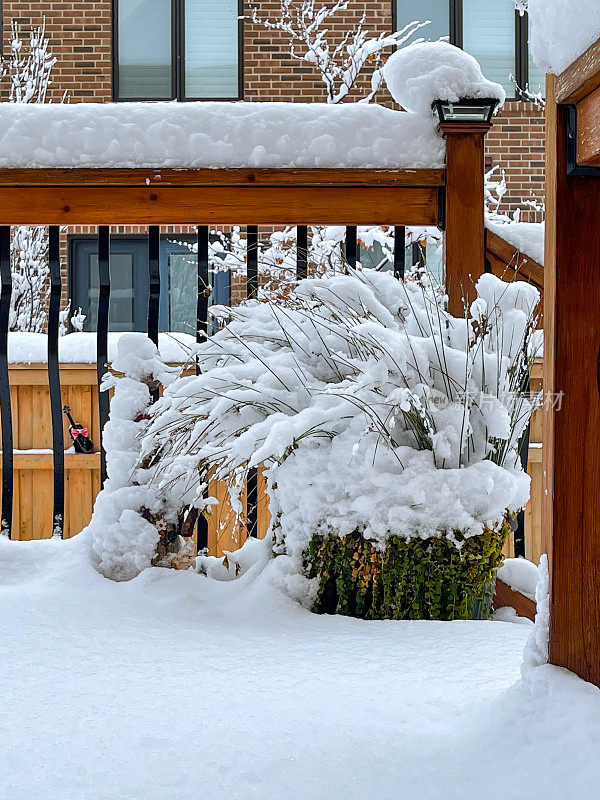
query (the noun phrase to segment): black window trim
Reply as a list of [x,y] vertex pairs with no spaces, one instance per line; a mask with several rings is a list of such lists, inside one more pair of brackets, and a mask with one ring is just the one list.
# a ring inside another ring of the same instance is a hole
[[[529,48],[528,44],[529,32],[529,22],[527,12],[521,13],[515,9],[515,72],[514,76],[516,83],[514,97],[510,96],[506,100],[526,100],[518,89],[525,90],[529,83]],[[448,0],[449,10],[449,41],[457,47],[463,48],[463,0]],[[392,25],[394,32],[397,28],[398,22],[397,16],[398,0],[392,0]]]
[[190,97],[185,95],[185,0],[171,0],[171,55],[172,59],[171,68],[171,96],[159,98],[155,97],[135,97],[120,98],[119,93],[118,13],[119,0],[112,0],[111,26],[112,30],[111,42],[112,94],[113,102],[165,102],[176,100],[182,102],[207,101],[237,102],[243,99],[244,91],[244,32],[243,9],[244,0],[237,0],[238,4],[238,91],[236,97]]

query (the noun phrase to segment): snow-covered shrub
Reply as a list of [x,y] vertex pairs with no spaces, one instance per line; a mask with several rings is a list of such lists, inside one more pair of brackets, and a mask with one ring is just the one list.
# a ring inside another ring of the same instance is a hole
[[180,542],[173,536],[172,548],[168,547],[169,532],[178,524],[179,507],[174,508],[167,492],[159,495],[151,483],[151,473],[138,464],[141,447],[141,436],[148,423],[151,394],[160,384],[167,385],[177,377],[179,369],[164,365],[155,346],[144,333],[123,334],[119,339],[117,356],[112,366],[122,377],[108,373],[104,378],[102,390],[114,389],[110,407],[110,417],[105,427],[103,441],[107,456],[107,468],[108,478],[96,501],[92,518],[85,532],[90,538],[94,561],[99,571],[106,577],[116,580],[128,580],[169,552],[176,553]]
[[[431,287],[412,280],[404,284],[385,273],[366,271],[352,275],[302,281],[284,305],[258,303],[220,312],[230,317],[229,325],[198,349],[202,375],[176,380],[153,410],[143,443],[142,461],[156,468],[156,483],[201,508],[209,472],[239,481],[239,473],[264,462],[273,516],[274,552],[291,557],[299,572],[323,574],[307,556],[330,538],[357,538],[384,556],[392,538],[428,542],[426,553],[442,537],[461,553],[469,550],[468,540],[479,536],[482,550],[476,554],[490,580],[499,563],[507,516],[522,508],[528,499],[529,480],[518,463],[518,443],[531,414],[531,404],[524,394],[530,356],[527,350],[539,293],[525,283],[506,284],[490,274],[481,276],[468,320],[452,317],[444,310],[441,296]],[[452,613],[459,613],[466,605],[451,601]],[[351,610],[336,598],[337,610]]]

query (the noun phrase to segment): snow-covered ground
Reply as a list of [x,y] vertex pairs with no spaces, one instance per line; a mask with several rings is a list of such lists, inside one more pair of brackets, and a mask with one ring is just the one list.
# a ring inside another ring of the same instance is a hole
[[551,666],[536,669],[529,685],[520,681],[521,653],[531,625],[500,622],[362,622],[341,617],[316,617],[277,592],[265,574],[223,584],[195,574],[149,569],[132,582],[116,584],[101,578],[86,562],[84,537],[65,542],[11,543],[0,537],[0,675],[1,703],[0,796],[4,800],[191,800],[220,798],[346,800],[373,797],[386,799],[591,800],[600,795],[600,691]]

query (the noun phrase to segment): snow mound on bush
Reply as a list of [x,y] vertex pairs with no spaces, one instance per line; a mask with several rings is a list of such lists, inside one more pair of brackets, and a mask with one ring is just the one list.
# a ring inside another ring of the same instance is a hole
[[373,104],[238,103],[220,102],[184,103],[159,102],[153,103],[4,104],[0,116],[0,168],[29,168],[302,168],[438,168],[444,164],[444,143],[431,119],[425,116],[395,111]]
[[147,410],[151,399],[149,386],[156,380],[168,385],[179,374],[179,370],[165,365],[160,358],[156,347],[144,333],[127,333],[119,338],[113,369],[126,374],[121,379],[107,374],[102,385],[103,390],[115,389],[110,408],[110,417],[104,429],[103,444],[106,451],[108,479],[96,500],[91,521],[82,534],[89,538],[94,565],[104,577],[119,581],[130,580],[151,565],[159,538],[159,531],[144,515],[144,510],[153,511],[161,502],[147,470],[136,468],[141,448],[141,437],[148,423]]
[[501,85],[487,80],[483,75],[479,64],[475,58],[462,50],[446,42],[427,42],[413,44],[397,51],[390,56],[383,69],[384,78],[395,101],[406,110],[423,114],[431,113],[433,102],[437,100],[456,102],[462,98],[496,98],[502,106],[505,99],[505,92]]

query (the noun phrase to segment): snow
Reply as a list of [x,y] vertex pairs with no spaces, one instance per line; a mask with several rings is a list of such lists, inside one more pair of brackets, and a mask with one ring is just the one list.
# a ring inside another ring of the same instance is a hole
[[120,337],[112,368],[123,377],[106,374],[100,390],[115,389],[110,405],[110,415],[103,434],[108,478],[95,502],[91,521],[83,533],[92,540],[93,562],[103,575],[114,580],[130,580],[152,564],[159,538],[159,531],[147,515],[162,510],[162,499],[151,484],[151,471],[136,468],[141,448],[141,437],[148,423],[148,407],[151,401],[150,389],[160,383],[166,387],[179,373],[178,367],[168,367],[160,360],[156,346],[144,333],[129,333]]
[[[472,312],[473,327],[464,319],[453,318],[442,308],[443,298],[428,284],[398,282],[391,274],[367,270],[349,275],[302,281],[289,295],[285,306],[263,303],[215,311],[232,321],[197,349],[203,374],[175,380],[151,411],[152,420],[144,435],[142,457],[156,463],[155,485],[195,505],[204,503],[203,483],[210,468],[225,480],[254,465],[265,464],[271,511],[276,522],[277,547],[298,562],[313,534],[348,535],[356,529],[381,548],[392,534],[424,538],[480,535],[486,527],[497,530],[506,513],[526,506],[530,480],[518,461],[517,444],[531,409],[527,399],[515,394],[511,383],[519,373],[524,346],[539,293],[525,282],[506,283],[491,275],[480,276]],[[482,339],[470,337],[474,328],[482,332]]]
[[299,168],[434,168],[443,166],[445,147],[434,120],[429,116],[395,111],[373,104],[352,103],[336,105],[313,103],[156,102],[152,103],[0,104],[0,168],[66,167],[117,168]]
[[224,584],[192,573],[152,568],[127,584],[106,581],[86,562],[82,537],[67,541],[9,542],[0,537],[0,657],[1,725],[6,732],[0,752],[1,796],[7,800],[114,800],[199,800],[267,800],[362,800],[367,796],[386,800],[463,800],[475,798],[490,800],[596,800],[600,793],[600,691],[563,670],[548,666],[535,668],[526,682],[519,675],[523,647],[531,626],[492,622],[367,622],[347,618],[312,615],[277,591],[264,573]]
[[[47,336],[41,333],[11,332],[9,336],[8,350],[9,362],[30,364],[47,362]],[[59,358],[62,363],[96,364],[96,333],[88,332],[75,332],[59,338]],[[168,363],[186,363],[190,356],[190,350],[195,344],[195,337],[182,333],[159,333],[159,349],[162,360]],[[108,332],[108,359],[111,363],[116,357],[118,342],[124,333]]]
[[487,80],[483,75],[479,64],[473,56],[446,42],[427,42],[412,44],[393,53],[387,61],[383,69],[384,78],[395,101],[405,109],[425,115],[432,114],[432,103],[437,100],[455,102],[462,98],[496,98],[501,106],[505,99],[505,92],[501,85]]
[[560,74],[575,60],[600,38],[600,5],[597,0],[538,0],[528,0],[528,12],[531,25],[530,44],[532,57],[538,66],[553,74]]
[[530,257],[540,265],[544,266],[545,228],[544,223],[531,223],[511,221],[501,222],[487,218],[485,224],[488,229],[505,240],[520,252]]
[[538,581],[538,569],[534,563],[523,558],[506,558],[502,566],[498,572],[498,577],[513,589],[520,592],[531,599],[535,600],[536,588]]

